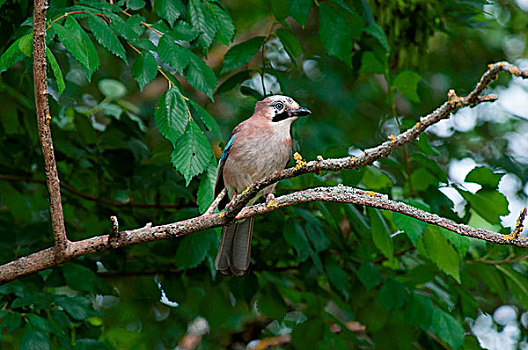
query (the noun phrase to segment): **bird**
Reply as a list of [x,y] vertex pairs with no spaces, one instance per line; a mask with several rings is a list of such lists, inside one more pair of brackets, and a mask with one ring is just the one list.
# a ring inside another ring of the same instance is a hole
[[[276,172],[285,168],[291,156],[292,144],[290,129],[292,122],[299,117],[310,115],[312,111],[302,107],[290,97],[279,95],[272,95],[256,103],[253,115],[235,127],[223,151],[218,165],[215,192],[215,198],[226,188],[228,193],[219,203],[218,209],[222,210],[228,208],[235,198],[252,184]],[[221,276],[245,276],[249,270],[254,217],[237,221],[223,227],[221,243],[215,261],[215,268]],[[258,195],[247,204],[252,205],[259,197],[265,196],[267,205],[276,204],[274,195],[275,183],[260,191]]]

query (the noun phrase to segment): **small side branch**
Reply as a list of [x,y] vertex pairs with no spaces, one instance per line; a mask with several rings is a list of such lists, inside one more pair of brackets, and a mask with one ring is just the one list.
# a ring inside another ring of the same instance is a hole
[[55,259],[60,262],[64,260],[66,256],[69,242],[66,233],[63,213],[61,201],[60,184],[56,164],[50,126],[51,116],[49,113],[49,107],[47,99],[46,68],[46,44],[45,40],[46,34],[46,11],[48,7],[46,0],[35,0],[34,5],[33,28],[33,57],[34,89],[36,110],[38,127],[41,146],[44,159],[45,171],[50,201],[51,220],[55,242],[54,253],[55,251]]

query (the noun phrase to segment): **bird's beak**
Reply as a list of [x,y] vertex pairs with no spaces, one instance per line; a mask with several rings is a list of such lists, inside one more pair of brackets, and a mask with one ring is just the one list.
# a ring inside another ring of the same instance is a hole
[[294,110],[290,110],[290,115],[293,116],[297,117],[302,116],[306,116],[311,114],[311,111],[305,108],[301,107],[301,108]]

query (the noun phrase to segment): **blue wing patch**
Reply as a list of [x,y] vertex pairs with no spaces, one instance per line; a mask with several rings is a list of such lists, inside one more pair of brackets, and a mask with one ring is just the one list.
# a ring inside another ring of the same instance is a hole
[[226,145],[224,149],[221,157],[220,162],[224,162],[225,161],[227,157],[229,152],[229,148],[230,148],[234,139],[236,135],[237,134],[233,134],[232,136]]

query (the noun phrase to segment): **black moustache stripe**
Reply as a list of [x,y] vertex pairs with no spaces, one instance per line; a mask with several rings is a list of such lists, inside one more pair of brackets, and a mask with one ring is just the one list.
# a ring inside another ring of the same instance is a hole
[[291,117],[291,115],[289,111],[285,111],[281,113],[275,115],[272,119],[273,122],[278,122],[282,120],[284,120],[290,117]]

